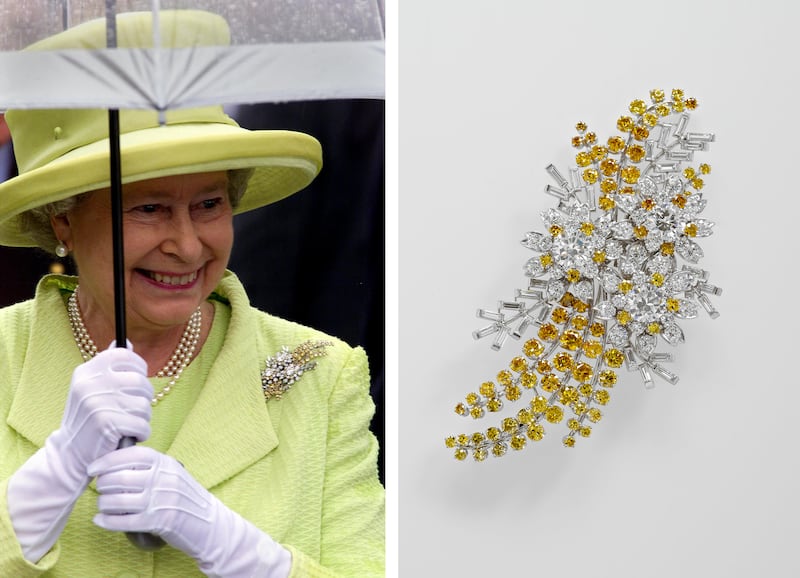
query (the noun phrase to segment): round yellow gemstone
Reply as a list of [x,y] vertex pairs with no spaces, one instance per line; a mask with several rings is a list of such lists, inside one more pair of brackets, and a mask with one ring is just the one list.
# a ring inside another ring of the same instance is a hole
[[600,189],[602,193],[607,194],[613,193],[617,188],[617,184],[615,180],[611,178],[606,178],[601,181],[600,185]]
[[604,262],[606,258],[606,253],[603,251],[597,251],[593,254],[592,259],[594,262],[599,264]]
[[686,199],[683,195],[677,195],[672,199],[671,200],[672,204],[682,209],[685,208],[687,200]]
[[626,325],[630,323],[632,319],[632,317],[630,313],[624,310],[617,312],[616,318],[617,322],[621,325]]
[[583,171],[582,176],[583,180],[590,184],[596,183],[599,177],[599,172],[595,169],[587,169]]
[[698,101],[694,98],[689,98],[685,100],[685,107],[691,110],[695,110],[696,109],[698,105]]
[[482,407],[481,407],[475,406],[477,407],[473,407],[470,411],[470,414],[473,419],[478,419],[484,416],[484,411]]
[[704,180],[698,177],[699,178],[696,178],[692,179],[691,184],[694,189],[699,190],[703,188],[704,184]]
[[584,414],[586,412],[587,408],[586,404],[582,402],[576,402],[574,403],[573,403],[571,407],[572,407],[574,413],[579,416]]
[[611,198],[607,196],[601,196],[598,200],[598,206],[604,211],[611,211],[616,205],[615,201]]
[[460,403],[455,406],[455,413],[462,416],[466,416],[469,412],[468,408],[467,407],[464,403]]
[[579,313],[584,313],[589,310],[589,306],[587,303],[577,300],[576,299],[573,305],[574,310]]
[[644,158],[646,153],[645,149],[641,145],[633,144],[626,149],[626,154],[631,161],[635,163],[641,162]]
[[651,280],[650,280],[653,285],[657,287],[661,287],[663,284],[665,280],[663,274],[656,272],[651,276]]
[[587,426],[583,426],[580,430],[580,435],[585,438],[590,437],[591,433],[591,427]]
[[575,441],[574,437],[570,436],[564,436],[562,440],[563,445],[566,447],[574,447],[576,442]]
[[551,255],[546,253],[547,254],[542,254],[539,259],[541,264],[544,268],[546,268],[552,264],[552,257]]
[[599,145],[594,145],[591,150],[591,156],[594,161],[599,161],[605,158],[608,154],[608,150],[605,146]]
[[592,367],[586,363],[580,363],[576,366],[575,366],[572,372],[576,380],[581,383],[587,383],[592,379],[593,373]]
[[629,108],[630,112],[634,114],[641,115],[646,112],[647,106],[645,102],[640,99],[636,99],[630,103]]
[[583,351],[586,356],[592,359],[594,359],[601,355],[603,350],[602,344],[598,341],[594,340],[584,342],[583,347]]
[[652,335],[654,335],[660,332],[661,328],[660,324],[656,322],[653,322],[647,325],[647,332]]
[[599,322],[596,322],[591,325],[590,329],[590,333],[595,337],[602,337],[605,333],[605,327],[603,323]]
[[[562,324],[566,322],[569,318],[569,314],[566,309],[560,307],[553,310],[551,314],[551,318],[555,323]],[[580,274],[576,271],[575,271],[578,275],[578,279],[580,278]]]
[[701,173],[704,174],[709,174],[711,171],[711,166],[708,164],[704,163],[699,166],[699,168]]
[[594,224],[590,222],[583,222],[580,227],[581,232],[588,236],[592,235],[594,231]]
[[456,440],[454,436],[448,436],[445,440],[445,444],[447,448],[454,448],[456,445]]
[[495,443],[492,448],[492,454],[496,457],[500,457],[506,454],[507,449],[507,445],[504,443]]
[[528,372],[523,372],[520,376],[520,382],[522,386],[529,389],[535,386],[538,380],[537,376],[535,374]]
[[517,401],[521,396],[521,389],[515,385],[511,385],[506,388],[505,393],[506,398],[510,401]]
[[592,158],[590,154],[586,151],[582,151],[577,153],[575,158],[576,164],[580,167],[585,167],[589,166],[592,162]]
[[635,140],[644,141],[648,138],[649,134],[649,130],[646,126],[642,125],[637,125],[632,129],[631,133]]
[[683,174],[686,179],[692,179],[696,176],[695,169],[690,167],[685,169],[684,168]]
[[468,444],[470,440],[470,437],[465,434],[459,434],[457,437],[457,442],[458,444],[463,446]]
[[582,137],[578,136],[574,136],[571,141],[573,147],[577,148],[581,147],[584,143],[584,141]]
[[640,176],[640,171],[637,167],[633,166],[627,166],[620,171],[621,178],[627,183],[632,184],[637,183]]
[[506,433],[513,434],[518,429],[519,425],[516,419],[511,417],[506,417],[508,418],[503,419],[501,426],[503,431]]
[[571,369],[573,365],[573,359],[571,355],[567,353],[562,352],[554,356],[553,361],[553,365],[557,371],[565,372]]
[[617,127],[619,131],[626,132],[630,132],[634,128],[635,124],[632,118],[627,116],[621,116],[617,121]]
[[647,113],[643,116],[643,120],[648,126],[652,127],[655,126],[658,122],[658,115],[653,113]]
[[488,453],[485,448],[478,448],[473,450],[473,457],[475,461],[480,462],[484,461],[488,457]]
[[517,414],[517,419],[520,423],[525,425],[530,424],[533,420],[533,416],[529,409],[520,409]]
[[552,324],[548,323],[540,326],[538,333],[539,338],[545,341],[552,341],[558,337],[558,330],[556,326]]
[[579,132],[583,132],[587,130],[588,127],[586,123],[582,121],[580,121],[576,123],[575,127]]
[[549,406],[545,412],[544,416],[547,421],[551,423],[558,423],[562,421],[564,416],[563,411],[560,407],[556,406]]
[[562,347],[567,350],[574,351],[581,347],[583,341],[581,333],[578,331],[570,329],[565,331],[561,336],[559,342]]
[[682,89],[678,88],[674,88],[671,93],[673,102],[674,101],[682,101],[684,98],[684,92]]
[[541,388],[545,391],[549,393],[555,392],[559,389],[561,384],[558,378],[554,374],[550,373],[543,376],[541,383]]
[[550,361],[546,359],[540,359],[537,363],[536,369],[539,373],[544,374],[548,373],[552,371],[552,367]]
[[610,399],[610,395],[607,391],[603,390],[595,391],[594,397],[596,402],[602,405],[606,405]]
[[516,435],[511,438],[510,443],[511,448],[515,450],[520,450],[524,448],[526,444],[526,438],[521,435]]
[[631,291],[633,288],[633,284],[631,281],[627,280],[622,280],[618,285],[618,290],[623,293],[627,293]]
[[651,99],[654,103],[658,103],[663,101],[665,97],[665,92],[661,89],[654,89],[650,91],[650,95]]
[[565,276],[567,281],[571,283],[575,283],[579,281],[581,277],[581,275],[579,271],[575,269],[571,269],[567,271]]
[[503,406],[501,400],[495,397],[489,399],[486,406],[490,412],[497,412],[501,410]]
[[494,395],[495,391],[495,386],[493,382],[488,381],[481,384],[479,390],[482,395],[486,397],[490,397]]
[[516,356],[511,360],[510,364],[510,368],[514,371],[518,373],[524,371],[528,368],[528,364],[526,359],[520,356]]
[[487,438],[492,441],[494,441],[500,438],[501,434],[500,430],[495,427],[491,427],[487,429]]
[[575,302],[575,298],[570,292],[566,292],[562,297],[560,301],[560,304],[565,307],[572,307]]
[[575,387],[569,386],[564,388],[561,392],[559,397],[559,401],[564,405],[568,405],[575,402],[579,399],[579,392]]
[[673,255],[675,248],[674,243],[666,242],[661,244],[660,250],[661,254],[667,256]]
[[602,386],[608,388],[612,387],[616,384],[617,380],[617,374],[613,371],[609,370],[605,370],[600,373],[599,377],[599,381]]
[[660,104],[662,105],[657,106],[656,111],[658,115],[663,117],[669,115],[671,111],[670,107],[665,104]]
[[505,386],[511,384],[513,380],[513,375],[507,370],[501,370],[497,375],[497,379],[499,383]]
[[544,351],[544,346],[538,340],[534,339],[529,339],[523,346],[523,350],[525,354],[529,357],[535,357],[541,355]]
[[538,414],[543,412],[547,409],[548,405],[547,399],[543,396],[536,396],[530,403],[531,407],[534,412]]
[[478,432],[476,432],[472,434],[471,440],[474,445],[478,445],[485,441],[485,437],[482,433]]
[[634,235],[639,239],[644,239],[648,236],[648,231],[646,227],[642,225],[638,225],[633,228]]
[[616,349],[610,349],[605,352],[604,357],[604,361],[608,366],[613,368],[617,368],[621,367],[624,361],[624,354],[620,351]]
[[680,311],[680,301],[675,298],[668,298],[666,302],[666,306],[668,310],[674,313]]
[[540,441],[543,439],[545,431],[544,432],[544,427],[538,424],[533,424],[528,427],[527,433],[528,438],[534,441]]
[[480,402],[480,396],[476,393],[472,392],[468,394],[467,393],[466,398],[465,398],[468,404],[473,406]]
[[602,418],[602,413],[598,408],[593,408],[587,411],[587,415],[590,420],[595,423],[599,422]]
[[693,223],[689,223],[684,229],[684,233],[688,236],[690,237],[694,237],[697,235],[698,229],[697,225]]
[[641,207],[647,211],[650,211],[654,209],[657,205],[656,201],[654,199],[650,198],[645,198],[641,203]]
[[554,224],[549,227],[549,232],[552,237],[555,237],[559,235],[563,232],[563,228],[556,224]]
[[619,153],[625,148],[626,140],[619,136],[614,136],[609,138],[607,142],[608,150],[613,153]]
[[567,426],[569,429],[574,431],[580,429],[581,425],[579,421],[578,420],[574,418],[570,418],[567,422]]
[[672,107],[675,112],[682,112],[685,108],[685,103],[682,101],[675,101],[672,103]]
[[592,396],[593,392],[593,387],[591,383],[582,383],[578,389],[581,395],[588,398]]
[[455,451],[454,456],[457,460],[462,461],[466,458],[468,454],[467,450],[463,449],[464,448],[460,448]]
[[591,144],[596,142],[597,138],[596,134],[593,132],[588,132],[585,136],[585,140],[587,144]]
[[602,173],[606,176],[610,177],[616,174],[619,169],[619,164],[615,159],[611,158],[605,158],[600,164],[600,169]]

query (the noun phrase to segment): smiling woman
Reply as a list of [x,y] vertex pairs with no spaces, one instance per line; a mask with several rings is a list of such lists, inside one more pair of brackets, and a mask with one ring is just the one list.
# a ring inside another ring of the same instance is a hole
[[[167,114],[163,125],[155,113],[121,112],[122,203],[128,348],[104,348],[114,341],[114,278],[105,111],[7,111],[21,174],[0,184],[0,245],[39,247],[74,260],[78,276],[48,275],[41,280],[34,299],[0,310],[0,456],[0,576],[108,576],[132,571],[154,576],[383,576],[384,493],[377,474],[377,442],[368,429],[374,406],[369,395],[369,374],[364,351],[320,332],[253,309],[241,283],[227,268],[233,242],[232,215],[280,200],[310,184],[322,166],[320,144],[308,135],[286,131],[251,131],[240,128],[218,106]],[[216,30],[222,23],[214,16],[194,12],[171,14],[180,29]],[[169,546],[145,555],[128,542],[122,532],[153,533]],[[120,42],[135,28],[149,26],[149,14],[119,18]],[[80,28],[44,41],[45,47],[68,48],[82,34]],[[123,438],[134,438],[140,445],[118,449]]]

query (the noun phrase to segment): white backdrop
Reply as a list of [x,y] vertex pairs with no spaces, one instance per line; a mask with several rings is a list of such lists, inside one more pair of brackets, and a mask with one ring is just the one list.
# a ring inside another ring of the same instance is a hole
[[[800,5],[791,1],[671,0],[667,2],[574,0],[567,2],[402,0],[399,7],[399,316],[398,443],[400,576],[480,577],[518,575],[634,578],[800,576],[800,508],[798,426],[800,399],[797,294],[797,232],[800,220],[797,184]],[[564,173],[575,161],[570,142],[576,121],[583,119],[604,143],[633,98],[648,100],[650,88],[682,88],[700,101],[688,130],[715,132],[717,141],[694,159],[713,166],[703,191],[709,203],[703,215],[717,223],[713,237],[700,240],[706,255],[701,264],[725,293],[713,299],[722,316],[713,321],[704,314],[683,324],[687,343],[672,350],[677,361],[666,366],[682,377],[675,387],[657,379],[656,390],[645,390],[636,374],[624,372],[591,438],[568,450],[560,444],[563,426],[551,426],[545,440],[496,460],[457,462],[442,442],[447,434],[476,431],[495,424],[455,416],[452,406],[507,364],[520,347],[514,342],[498,353],[489,349],[490,340],[473,341],[470,332],[486,324],[474,315],[525,284],[521,266],[533,254],[518,243],[528,230],[543,230],[539,213],[556,202],[542,191],[551,180],[543,168],[552,161]]]

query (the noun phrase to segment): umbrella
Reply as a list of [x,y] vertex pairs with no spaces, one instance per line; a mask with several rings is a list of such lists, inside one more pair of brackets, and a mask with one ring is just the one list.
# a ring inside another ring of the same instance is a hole
[[[121,201],[120,109],[150,109],[158,111],[163,122],[167,110],[212,105],[278,101],[346,98],[383,98],[384,92],[383,0],[350,0],[344,3],[332,3],[327,0],[271,0],[259,2],[235,0],[104,0],[0,0],[0,69],[4,72],[0,89],[0,110],[63,108],[109,109],[109,178],[111,193],[114,266],[116,344],[123,347],[126,341]],[[162,11],[178,9],[206,10],[226,18],[231,30],[231,45],[165,47],[161,44]],[[21,50],[36,41],[86,21],[103,17],[106,22],[106,47],[97,49],[25,51]],[[152,46],[137,48],[117,48],[116,17],[121,12],[152,11]],[[130,533],[131,542],[146,550],[163,546],[163,540],[148,534]],[[132,445],[134,440],[126,437],[119,447]]]

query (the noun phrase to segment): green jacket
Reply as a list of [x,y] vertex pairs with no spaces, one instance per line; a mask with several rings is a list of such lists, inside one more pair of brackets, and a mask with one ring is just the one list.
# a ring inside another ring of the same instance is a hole
[[[251,307],[240,282],[229,272],[216,291],[218,301],[231,305],[228,329],[215,360],[211,363],[193,406],[182,417],[166,453],[176,457],[203,486],[292,552],[292,576],[382,576],[384,572],[384,492],[376,473],[377,442],[367,429],[374,409],[368,390],[368,371],[365,353],[311,329],[267,315]],[[72,374],[81,359],[71,333],[65,306],[66,295],[76,280],[50,276],[41,281],[35,299],[0,310],[0,540],[0,577],[24,578],[30,576],[82,578],[125,576],[182,578],[202,575],[192,558],[168,546],[154,553],[137,550],[122,534],[102,530],[92,523],[98,495],[92,483],[78,501],[63,534],[52,550],[36,566],[25,561],[10,522],[6,500],[7,479],[42,445],[49,434],[59,427]],[[279,352],[284,345],[291,349],[310,339],[324,339],[334,342],[313,370],[306,372],[283,397],[265,400],[260,381],[266,358]],[[165,410],[159,403],[153,413]]]

